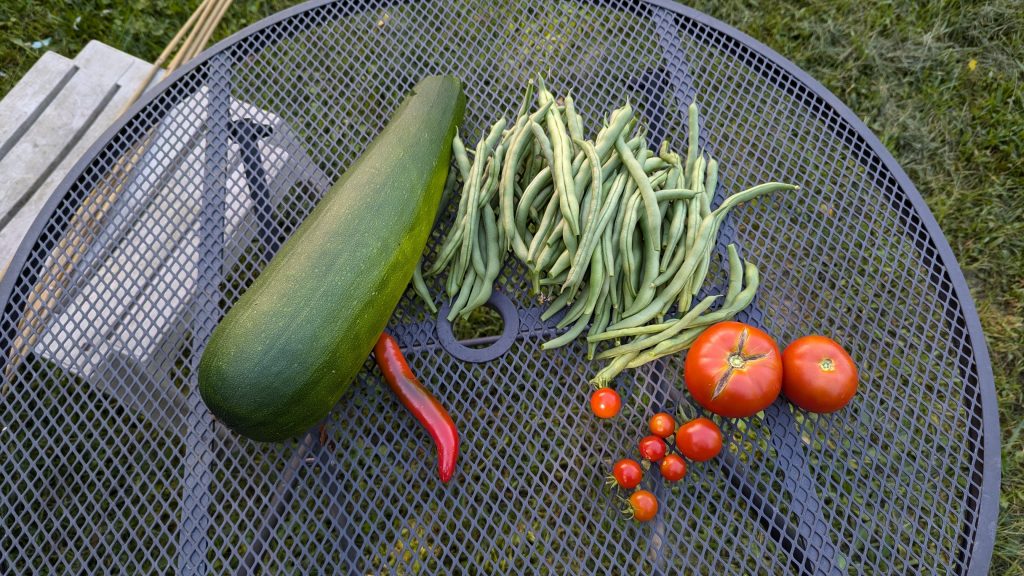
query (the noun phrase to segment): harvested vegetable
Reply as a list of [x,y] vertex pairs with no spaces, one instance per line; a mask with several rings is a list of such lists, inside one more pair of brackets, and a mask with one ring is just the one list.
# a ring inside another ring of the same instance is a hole
[[649,429],[652,435],[663,438],[668,438],[674,433],[676,424],[674,419],[670,414],[663,412],[654,414],[649,422]]
[[753,326],[733,321],[714,324],[698,337],[686,357],[684,375],[687,388],[694,399],[707,410],[722,416],[737,418],[751,416],[766,408],[778,397],[782,384],[782,360],[775,341],[765,332]]
[[382,333],[374,347],[374,354],[377,364],[390,388],[397,398],[417,419],[430,435],[435,443],[438,457],[438,470],[441,481],[447,483],[454,474],[459,452],[459,435],[453,420],[443,406],[422,384],[412,373],[395,339],[387,333]]
[[618,393],[614,390],[607,387],[599,389],[592,393],[590,400],[592,410],[597,417],[604,419],[611,419],[619,413],[621,406],[621,399]]
[[700,462],[710,460],[719,454],[723,445],[722,435],[718,426],[711,420],[701,417],[692,420],[680,426],[676,433],[675,439],[677,448],[683,456],[691,460]]
[[659,465],[659,469],[662,477],[665,481],[670,483],[679,481],[685,476],[687,469],[685,460],[680,456],[676,454],[667,454],[661,461]]
[[198,373],[199,392],[213,414],[232,429],[255,440],[277,441],[302,433],[327,416],[353,381],[409,283],[433,225],[447,173],[455,129],[463,115],[465,100],[460,81],[450,77],[430,77],[419,82],[378,136],[327,193],[216,327],[201,357]]
[[634,460],[628,458],[617,461],[614,465],[612,471],[612,481],[621,488],[629,490],[636,488],[641,483],[644,473],[641,465]]
[[658,502],[656,496],[648,490],[638,489],[629,496],[628,501],[629,508],[625,512],[638,522],[646,522],[651,520],[656,516],[658,509]]
[[638,446],[640,455],[642,459],[652,462],[657,462],[664,458],[667,452],[667,445],[664,439],[653,435],[649,435],[642,438],[639,442]]
[[471,159],[460,138],[452,142],[462,182],[455,220],[426,276],[448,272],[444,287],[452,303],[449,319],[464,316],[487,301],[507,250],[527,269],[532,289],[547,306],[543,320],[562,314],[557,326],[565,332],[541,346],[547,350],[570,344],[586,335],[589,356],[609,361],[593,378],[595,386],[608,386],[621,371],[687,349],[707,326],[732,317],[752,302],[758,286],[758,268],[740,258],[735,246],[728,245],[729,292],[692,302],[704,287],[722,221],[735,206],[770,193],[795,190],[796,186],[771,181],[731,195],[712,210],[719,177],[719,164],[698,148],[699,114],[696,104],[690,105],[688,145],[685,155],[671,150],[667,142],[654,149],[648,147],[647,132],[629,103],[613,111],[591,140],[584,137],[583,122],[571,97],[556,99],[540,78],[528,85],[514,121],[499,119],[480,140]]
[[803,336],[792,342],[782,353],[783,374],[782,385],[783,394],[794,404],[810,412],[825,413],[835,412],[848,404],[857,391],[858,381],[858,373],[854,361],[842,346],[830,338],[818,335]]

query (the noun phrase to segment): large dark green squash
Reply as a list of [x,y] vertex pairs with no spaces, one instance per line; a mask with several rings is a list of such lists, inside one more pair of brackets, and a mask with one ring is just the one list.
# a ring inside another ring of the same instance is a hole
[[433,224],[450,161],[452,138],[466,106],[460,81],[450,77],[429,77],[418,83],[377,138],[335,184],[216,327],[202,355],[198,376],[201,395],[213,414],[236,432],[260,441],[282,440],[303,432],[330,413],[361,368],[409,282]]

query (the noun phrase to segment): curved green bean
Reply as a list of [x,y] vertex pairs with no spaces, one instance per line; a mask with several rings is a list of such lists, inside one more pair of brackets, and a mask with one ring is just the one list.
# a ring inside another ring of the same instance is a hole
[[582,119],[576,112],[573,99],[567,94],[564,98],[566,121],[570,136],[575,140],[585,140],[583,129]]
[[[564,123],[560,113],[556,110],[549,109],[545,117],[552,146],[554,161],[552,165],[553,180],[559,200],[562,217],[567,223],[572,234],[578,236],[580,232],[578,218],[579,208],[579,200],[576,195],[572,174],[572,146]],[[546,88],[540,79],[538,83],[540,102],[553,102],[554,98]]]
[[630,308],[625,311],[626,316],[646,306],[655,296],[655,279],[658,275],[661,237],[661,214],[656,197],[641,163],[626,146],[621,136],[615,141],[616,149],[623,160],[623,164],[636,184],[643,204],[646,220],[643,226],[644,256],[644,268],[635,299]]
[[638,352],[654,346],[660,342],[668,339],[684,329],[697,325],[700,315],[714,304],[721,296],[707,296],[700,302],[679,319],[671,323],[662,331],[648,335],[643,338],[639,338],[629,343],[605,350],[598,355],[598,359],[610,358],[632,352]]
[[559,336],[542,344],[541,347],[544,350],[549,350],[567,345],[577,338],[583,332],[591,317],[587,314],[582,314],[576,321],[572,328]]
[[636,352],[617,357],[595,375],[591,382],[598,387],[608,386],[626,367],[636,356]]
[[490,297],[493,290],[493,284],[499,275],[502,261],[499,251],[497,216],[489,204],[484,206],[482,217],[484,227],[483,242],[486,248],[486,267],[481,285],[477,292],[472,295],[461,314],[464,318],[473,310],[483,305]]
[[413,275],[413,284],[415,292],[427,307],[432,314],[437,314],[437,308],[432,299],[424,280],[422,268],[422,257],[417,263]]
[[598,225],[601,220],[601,209],[603,205],[603,184],[600,161],[594,146],[588,142],[577,139],[577,143],[587,156],[592,172],[591,182],[590,201],[588,205],[588,213],[582,229],[582,236],[579,243],[579,247],[573,256],[572,265],[566,282],[562,287],[563,292],[568,289],[571,293],[570,298],[574,298],[577,290],[591,261],[591,257],[601,236],[602,231]]
[[458,128],[453,138],[452,148],[458,169],[464,182],[468,180],[470,168],[471,164],[464,144],[459,135]]

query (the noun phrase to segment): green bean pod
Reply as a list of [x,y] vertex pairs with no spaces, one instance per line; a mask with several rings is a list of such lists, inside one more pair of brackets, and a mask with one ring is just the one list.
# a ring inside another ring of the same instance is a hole
[[556,224],[556,215],[560,208],[560,203],[557,197],[560,192],[558,188],[554,186],[552,195],[537,226],[535,236],[528,249],[527,254],[526,264],[530,265],[534,263],[543,245],[545,245],[548,236]]
[[588,341],[599,342],[608,340],[625,338],[643,335],[654,334],[661,332],[671,327],[679,321],[679,319],[672,319],[662,323],[652,324],[647,324],[631,328],[627,328],[615,330],[606,330],[588,337]]
[[447,209],[455,190],[459,176],[458,175],[458,170],[449,169],[438,206],[439,206],[437,213],[435,217],[435,222],[443,216]]
[[[588,332],[588,340],[590,334],[600,333],[609,323],[611,315],[611,309],[606,302],[607,298],[611,291],[608,283],[604,283],[602,291],[602,296],[599,300],[597,306],[597,314],[594,319]],[[596,352],[597,343],[588,341],[587,356],[588,360],[593,360]]]
[[587,156],[593,173],[591,179],[591,189],[587,206],[588,213],[585,219],[579,244],[579,249],[575,251],[567,280],[562,287],[563,292],[568,289],[571,293],[570,298],[574,298],[577,289],[584,276],[591,261],[591,257],[601,237],[602,230],[599,225],[603,203],[603,181],[601,175],[601,165],[595,147],[588,142],[581,140],[576,141]]
[[458,297],[452,305],[449,311],[447,318],[449,322],[454,321],[458,314],[465,305],[471,294],[475,285],[477,278],[475,270],[470,267],[467,272],[466,276],[458,290]]
[[471,164],[464,144],[459,135],[458,128],[453,138],[453,155],[462,178],[465,183],[469,178],[469,173]]
[[595,386],[602,387],[608,386],[626,367],[636,356],[636,352],[631,354],[625,354],[616,358],[596,374],[591,381]]
[[580,335],[586,327],[590,319],[589,315],[583,313],[576,321],[572,328],[559,336],[542,344],[541,347],[544,350],[549,350],[564,346],[570,343]]
[[[623,210],[621,214],[621,226],[618,237],[618,244],[619,252],[623,259],[623,269],[627,280],[632,277],[634,262],[632,246],[633,234],[637,220],[635,217],[637,205],[640,201],[639,193],[631,193],[623,205]],[[626,191],[630,191],[636,184],[629,180],[626,187]],[[631,292],[631,296],[635,296],[635,290]]]
[[548,308],[544,311],[540,317],[542,321],[546,321],[553,317],[569,303],[569,298],[567,293],[562,293],[552,301]]
[[688,108],[688,143],[685,173],[688,179],[694,172],[694,165],[697,159],[699,144],[699,113],[696,103],[691,103]]
[[562,284],[567,276],[567,272],[568,271],[564,270],[556,275],[546,278],[539,280],[540,286],[551,286],[558,285]]
[[708,296],[696,305],[677,321],[670,323],[664,330],[635,339],[629,343],[606,350],[598,355],[598,359],[612,358],[626,353],[637,352],[650,348],[661,342],[670,338],[686,328],[695,326],[701,314],[713,305],[722,296]]
[[563,233],[567,225],[565,221],[561,219],[556,214],[555,218],[556,222],[550,234],[544,243],[550,247],[561,242],[564,246]]
[[728,214],[729,210],[740,203],[774,191],[787,190],[797,190],[797,186],[775,182],[769,182],[751,188],[733,195],[728,198],[713,212],[703,221],[700,232],[692,254],[688,255],[683,265],[676,276],[662,294],[645,309],[633,315],[625,317],[614,329],[641,325],[650,320],[661,310],[665,303],[664,298],[673,298],[682,291],[703,255],[704,251],[714,244],[713,232],[719,222]]
[[416,293],[432,314],[437,314],[437,308],[430,295],[424,280],[422,268],[422,257],[417,263],[416,267],[413,274],[413,286]]
[[530,217],[530,209],[535,208],[534,203],[540,203],[546,191],[551,189],[551,176],[550,167],[545,167],[533,179],[521,196],[515,215],[514,227],[516,232],[512,239],[513,251],[521,261],[527,261],[528,248],[525,242],[528,221]]
[[531,119],[528,124],[528,126],[533,135],[534,141],[539,146],[542,158],[547,162],[548,167],[553,166],[554,162],[552,145],[549,139],[538,122]]
[[583,129],[582,118],[576,112],[573,99],[568,94],[564,97],[566,122],[571,138],[575,140],[585,140]]
[[[682,247],[685,252],[685,246],[680,242],[685,232],[686,216],[688,202],[678,201],[673,203],[667,243],[661,255],[660,271],[663,275],[672,261],[678,247]],[[676,176],[674,182],[678,182],[678,178],[681,173],[681,167],[675,166]],[[659,275],[655,283],[660,285],[657,281],[661,276]]]
[[[566,277],[568,277],[571,263],[571,259],[568,251],[563,249],[547,271],[549,277],[559,276],[562,272],[566,272]],[[541,264],[544,259],[542,255]]]
[[610,285],[609,294],[609,301],[614,312],[609,320],[610,325],[618,320],[618,312],[620,308],[621,294],[621,286],[622,268],[620,264],[621,257],[619,260],[616,260],[611,272],[610,279],[606,282]]
[[587,298],[581,298],[574,301],[570,299],[570,307],[565,316],[559,322],[556,327],[560,329],[564,328],[577,320],[584,315],[587,305]]
[[729,270],[729,284],[725,301],[725,305],[728,306],[734,302],[742,289],[743,277],[743,264],[741,259],[738,254],[735,244],[730,243],[727,247]]
[[[642,239],[631,241],[632,253],[632,262],[629,286],[634,303],[641,286],[644,255],[644,251],[642,245]],[[634,229],[633,237],[638,236],[642,234],[639,229]]]
[[468,190],[466,197],[466,211],[463,219],[459,224],[464,230],[462,236],[462,245],[458,258],[455,263],[454,273],[457,278],[464,278],[466,274],[466,269],[470,265],[472,248],[476,238],[476,225],[478,205],[477,199],[482,192],[481,187],[482,174],[487,154],[486,141],[482,140],[477,145],[476,152],[471,169]]
[[519,109],[517,110],[516,117],[521,118],[525,116],[534,99],[535,95],[536,86],[533,78],[530,78],[527,82],[523,97],[520,103]]
[[[672,338],[660,342],[649,350],[649,358],[645,362],[677,352],[689,347],[702,330],[715,323],[731,319],[752,301],[759,285],[759,274],[756,266],[748,262],[744,265],[744,281],[746,285],[731,305],[724,307],[701,318],[695,327],[685,331]],[[642,359],[638,357],[634,360],[638,362]]]
[[499,275],[502,261],[499,248],[497,217],[490,205],[484,205],[482,217],[484,227],[484,241],[486,248],[486,267],[481,286],[478,292],[472,295],[461,314],[464,318],[473,310],[485,304],[490,297],[493,290],[493,284]]
[[552,102],[542,102],[539,110],[526,119],[513,137],[506,150],[500,185],[498,189],[499,201],[499,216],[501,220],[501,231],[500,235],[504,240],[504,247],[506,251],[512,248],[516,234],[514,219],[514,182],[523,156],[532,143],[534,132],[528,128],[528,124],[544,116],[550,107]]
[[[572,234],[577,236],[580,234],[578,216],[580,207],[573,182],[572,171],[572,146],[563,119],[557,110],[548,110],[546,121],[553,151],[554,161],[552,168],[553,180],[559,200],[562,216],[566,221]],[[542,81],[538,81],[540,102],[553,102],[554,98],[545,88]]]
[[593,253],[590,269],[590,280],[588,283],[588,296],[586,300],[586,308],[585,313],[589,315],[593,313],[599,299],[601,291],[606,284],[604,281],[605,274],[603,258],[603,252],[598,250]]
[[486,204],[490,204],[494,198],[500,184],[500,177],[502,164],[502,160],[506,151],[506,143],[498,143],[492,155],[488,160],[488,172],[486,181],[481,195],[478,199],[479,208]]
[[642,201],[644,221],[643,231],[644,251],[644,269],[636,297],[631,307],[624,312],[627,316],[647,305],[655,297],[655,279],[658,275],[660,261],[661,225],[662,220],[657,198],[644,171],[642,161],[633,156],[632,152],[626,147],[625,142],[620,135],[615,144],[616,148],[623,160],[623,164],[636,184]]

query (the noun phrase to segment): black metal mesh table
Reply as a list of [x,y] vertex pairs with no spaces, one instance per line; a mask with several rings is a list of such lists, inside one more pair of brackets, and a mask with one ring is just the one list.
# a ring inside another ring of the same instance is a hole
[[[901,169],[862,123],[823,87],[760,43],[706,16],[669,2],[378,2],[308,3],[244,30],[174,75],[112,128],[76,167],[39,218],[0,286],[0,573],[267,573],[782,574],[985,574],[996,524],[999,475],[998,422],[986,346],[962,274],[927,207]],[[617,499],[601,485],[613,460],[631,453],[647,416],[659,410],[695,412],[682,391],[679,357],[631,372],[621,381],[623,416],[600,423],[585,408],[592,371],[581,345],[546,354],[538,344],[555,333],[515,267],[508,266],[492,305],[503,313],[505,335],[459,344],[408,294],[389,324],[417,372],[449,408],[464,435],[460,467],[451,486],[438,484],[430,441],[388,393],[371,361],[320,430],[285,444],[263,445],[239,439],[214,422],[197,395],[194,368],[210,330],[334,179],[360,154],[414,82],[426,74],[451,73],[465,80],[470,104],[462,130],[468,142],[496,117],[515,111],[525,80],[540,71],[559,93],[572,92],[585,116],[596,117],[629,99],[644,113],[653,141],[686,142],[685,106],[695,98],[703,112],[701,143],[721,162],[721,195],[767,180],[793,181],[802,190],[738,209],[722,232],[765,272],[757,302],[741,319],[763,326],[784,343],[804,333],[826,332],[847,345],[861,366],[861,391],[848,409],[820,418],[778,402],[757,418],[723,422],[728,452],[715,462],[693,467],[683,483],[655,488],[663,507],[655,521],[641,525],[620,517]]]

